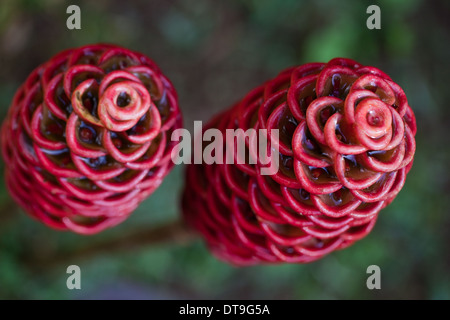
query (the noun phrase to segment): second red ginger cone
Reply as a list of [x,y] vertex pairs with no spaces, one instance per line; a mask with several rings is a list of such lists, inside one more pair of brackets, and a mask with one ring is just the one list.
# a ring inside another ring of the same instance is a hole
[[17,92],[2,127],[1,138],[7,186],[14,199],[30,214],[52,228],[71,231],[83,234],[93,234],[124,221],[135,208],[158,187],[173,166],[170,155],[174,145],[171,139],[171,132],[183,126],[175,89],[152,60],[142,54],[114,45],[97,44],[63,51],[34,70]]
[[221,259],[237,265],[249,265],[261,263],[304,263],[314,261],[335,250],[344,248],[367,235],[372,229],[380,211],[393,200],[404,185],[406,176],[412,165],[415,149],[416,122],[403,90],[388,75],[376,68],[364,66],[350,59],[337,58],[325,63],[312,63],[285,70],[274,79],[253,90],[242,100],[230,109],[211,120],[204,129],[217,128],[225,135],[225,129],[279,129],[279,171],[273,175],[261,175],[261,164],[214,164],[188,165],[183,200],[183,211],[187,222],[203,236],[212,252]]

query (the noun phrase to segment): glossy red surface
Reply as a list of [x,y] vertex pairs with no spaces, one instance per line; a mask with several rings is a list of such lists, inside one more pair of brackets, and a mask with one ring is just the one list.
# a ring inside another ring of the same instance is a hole
[[325,63],[312,63],[288,69],[252,91],[236,105],[212,119],[204,129],[217,128],[223,132],[227,129],[280,129],[279,147],[280,170],[273,176],[261,176],[261,164],[236,164],[188,165],[182,206],[186,221],[203,236],[212,252],[221,259],[237,265],[249,265],[263,263],[304,263],[316,260],[335,250],[344,248],[364,237],[372,230],[381,209],[392,201],[404,185],[406,176],[412,165],[415,148],[416,125],[414,115],[401,88],[384,73],[376,68],[364,66],[350,59],[337,58]]
[[182,121],[175,90],[170,82],[150,59],[143,55],[117,46],[99,44],[63,51],[34,70],[22,86],[18,89],[2,127],[1,138],[7,185],[12,196],[29,214],[53,228],[84,234],[93,234],[118,224],[127,218],[136,207],[158,187],[173,165],[170,156],[174,143],[170,141],[171,131],[182,126]]

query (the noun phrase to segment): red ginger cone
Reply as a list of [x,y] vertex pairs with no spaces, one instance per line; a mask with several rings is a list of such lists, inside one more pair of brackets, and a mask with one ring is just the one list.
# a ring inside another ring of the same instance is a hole
[[170,137],[173,130],[181,127],[182,121],[174,88],[152,60],[141,54],[116,46],[99,44],[63,51],[35,69],[16,93],[1,132],[2,152],[6,165],[5,172],[8,189],[15,200],[30,214],[52,228],[71,231],[83,234],[94,234],[121,222],[147,197],[158,187],[173,165],[170,156],[173,146]]
[[304,263],[314,261],[335,250],[344,248],[367,235],[373,227],[380,211],[393,200],[403,186],[414,156],[416,127],[415,118],[402,89],[383,72],[373,67],[366,67],[352,60],[337,58],[327,63],[312,63],[285,70],[274,79],[251,91],[244,99],[227,111],[214,118],[204,129],[217,128],[225,134],[225,129],[279,129],[279,171],[274,175],[261,175],[261,160],[255,164],[236,164],[188,165],[187,180],[183,200],[183,211],[187,222],[203,235],[211,251],[222,260],[238,265],[249,265],[261,263]]

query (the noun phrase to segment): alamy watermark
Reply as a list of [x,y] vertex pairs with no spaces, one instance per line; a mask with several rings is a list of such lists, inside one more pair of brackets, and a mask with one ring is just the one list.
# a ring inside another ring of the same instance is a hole
[[71,265],[67,267],[66,272],[66,273],[71,275],[66,279],[66,285],[69,290],[77,289],[80,290],[81,288],[81,270],[79,266],[77,265]]
[[371,15],[367,18],[366,25],[369,30],[377,29],[381,29],[381,10],[379,6],[375,5],[371,5],[367,7],[366,12],[366,13]]
[[366,273],[371,275],[367,278],[366,285],[369,290],[377,289],[381,289],[381,270],[379,266],[377,265],[371,265],[367,267]]
[[171,136],[171,140],[178,143],[172,151],[171,155],[172,161],[176,164],[191,164],[193,159],[193,164],[236,164],[251,164],[259,166],[261,175],[273,175],[278,172],[279,166],[279,129],[261,129],[257,130],[252,128],[246,130],[240,129],[226,129],[224,134],[220,129],[212,128],[203,131],[202,121],[194,121],[194,139],[193,144],[191,135],[188,130],[183,128],[174,130]]
[[66,25],[69,30],[77,29],[81,29],[81,10],[79,6],[75,5],[71,5],[67,7],[66,12],[66,13],[71,15],[66,19]]

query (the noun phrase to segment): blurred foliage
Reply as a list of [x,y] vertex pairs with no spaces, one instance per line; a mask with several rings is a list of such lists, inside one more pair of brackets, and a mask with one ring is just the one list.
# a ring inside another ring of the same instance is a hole
[[[154,194],[124,224],[96,236],[86,237],[53,231],[34,221],[12,206],[2,178],[0,182],[0,298],[56,299],[65,298],[96,298],[102,290],[120,290],[120,283],[129,283],[176,298],[264,298],[268,299],[403,298],[450,299],[450,231],[449,199],[450,185],[448,166],[450,161],[449,132],[450,109],[446,104],[450,99],[447,83],[450,64],[450,3],[445,1],[404,0],[356,1],[241,0],[227,1],[104,1],[74,1],[82,10],[82,30],[66,29],[66,3],[54,0],[2,0],[0,7],[0,117],[4,117],[14,92],[33,68],[64,48],[95,42],[112,42],[143,52],[154,59],[177,87],[187,129],[191,129],[194,120],[206,120],[241,97],[249,90],[288,66],[314,61],[326,61],[336,56],[345,56],[382,69],[404,88],[418,121],[417,150],[414,166],[404,188],[395,201],[380,214],[376,227],[370,235],[347,250],[336,252],[313,264],[266,266],[236,268],[220,262],[210,255],[200,240],[188,245],[149,247],[134,252],[104,254],[82,262],[72,261],[51,270],[40,271],[22,260],[29,255],[47,256],[57,249],[71,250],[74,246],[117,236],[126,231],[145,226],[151,227],[177,218],[183,178],[183,167],[177,167]],[[82,268],[82,291],[74,293],[66,288],[66,266],[77,263]],[[371,291],[366,288],[367,266],[377,264],[382,269],[382,290]],[[366,7],[375,3],[381,7],[382,30],[366,29]],[[149,293],[139,297],[157,297],[161,295]],[[12,214],[13,220],[1,219]]]

